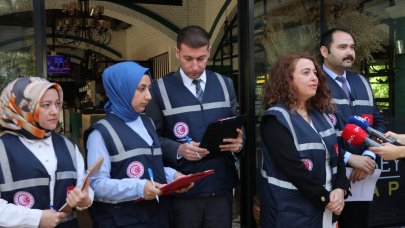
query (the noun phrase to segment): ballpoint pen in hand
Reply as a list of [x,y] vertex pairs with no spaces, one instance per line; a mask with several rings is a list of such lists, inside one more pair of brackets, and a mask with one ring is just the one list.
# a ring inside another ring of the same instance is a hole
[[[150,178],[151,181],[154,188],[155,187],[156,188],[154,180],[153,173],[151,168],[148,168],[148,171]],[[159,204],[159,199],[158,195],[155,195],[157,201]]]
[[[192,142],[190,141],[192,141],[190,137],[188,136],[185,137],[185,138],[187,142],[188,143],[192,145]],[[199,159],[201,159],[201,157],[199,153],[197,152],[195,152]]]

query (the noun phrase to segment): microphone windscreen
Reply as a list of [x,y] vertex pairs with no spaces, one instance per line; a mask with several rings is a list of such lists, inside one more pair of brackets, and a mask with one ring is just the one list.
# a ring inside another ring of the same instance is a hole
[[357,146],[359,146],[363,144],[366,139],[368,135],[362,128],[353,124],[347,124],[343,130],[341,137],[347,142],[352,145]]
[[369,122],[365,119],[359,116],[351,116],[350,118],[349,116],[348,123],[350,124],[354,124],[360,127],[364,130],[367,131],[367,130],[369,126]]

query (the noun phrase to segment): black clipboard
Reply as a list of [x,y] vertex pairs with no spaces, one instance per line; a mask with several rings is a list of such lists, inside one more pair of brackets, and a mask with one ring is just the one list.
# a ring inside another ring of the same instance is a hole
[[236,129],[239,128],[241,129],[247,118],[244,114],[240,116],[236,116],[225,118],[209,124],[205,131],[200,143],[199,147],[207,149],[210,153],[207,158],[216,156],[221,155],[220,148],[219,150],[219,145],[224,144],[222,139],[229,138],[236,138],[238,134],[237,133]]

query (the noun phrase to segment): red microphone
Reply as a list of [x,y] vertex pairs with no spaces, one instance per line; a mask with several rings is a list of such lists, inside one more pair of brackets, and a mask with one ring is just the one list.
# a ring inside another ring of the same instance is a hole
[[363,144],[364,142],[367,146],[372,147],[377,147],[381,146],[380,144],[373,140],[369,138],[367,132],[366,132],[360,127],[353,124],[346,124],[345,128],[344,128],[341,136],[344,140],[350,144],[355,146],[359,146]]

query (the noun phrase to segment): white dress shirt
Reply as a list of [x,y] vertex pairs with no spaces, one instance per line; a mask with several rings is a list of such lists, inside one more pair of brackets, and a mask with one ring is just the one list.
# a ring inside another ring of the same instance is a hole
[[[196,96],[196,86],[193,82],[193,79],[189,78],[180,67],[180,75],[181,75],[184,86],[195,96]],[[202,75],[198,78],[196,78],[200,80],[200,85],[203,91],[205,91],[206,81],[207,83],[206,71],[204,71]]]

